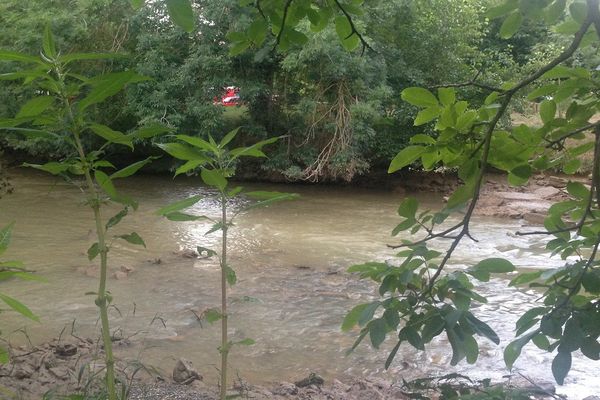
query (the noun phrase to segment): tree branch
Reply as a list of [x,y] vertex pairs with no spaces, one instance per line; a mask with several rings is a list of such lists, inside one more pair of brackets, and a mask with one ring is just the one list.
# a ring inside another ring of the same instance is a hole
[[591,129],[594,129],[600,126],[600,122],[595,122],[597,123],[591,123],[573,131],[566,134],[562,136],[557,139],[550,141],[548,141],[547,148],[550,148],[561,142],[566,139]]
[[289,8],[290,7],[293,0],[287,0],[284,6],[283,14],[280,29],[276,37],[275,43],[273,49],[274,50],[276,49],[280,42],[285,28],[285,25]]
[[362,48],[361,54],[364,54],[365,49],[373,50],[372,48],[364,38],[361,33],[357,30],[351,15],[346,11],[338,0],[334,0],[336,5],[342,12],[348,21],[351,27],[351,32],[347,38],[351,37],[354,34],[356,34],[361,42]]

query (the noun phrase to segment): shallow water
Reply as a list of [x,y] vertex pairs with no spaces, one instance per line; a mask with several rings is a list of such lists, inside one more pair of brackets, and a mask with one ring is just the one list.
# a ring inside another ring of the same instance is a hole
[[[513,338],[514,321],[538,299],[539,293],[506,287],[510,276],[497,277],[477,288],[490,300],[473,312],[493,327],[502,339],[500,347],[481,338],[479,362],[473,366],[463,363],[450,368],[451,349],[444,339],[437,340],[423,353],[403,345],[389,371],[382,368],[392,341],[377,352],[364,343],[351,356],[345,356],[357,333],[342,334],[338,328],[345,314],[353,305],[375,298],[374,286],[344,272],[350,264],[394,258],[386,244],[400,241],[388,235],[399,220],[394,211],[403,197],[394,193],[360,189],[289,185],[251,185],[262,189],[299,192],[302,200],[278,204],[239,215],[236,225],[231,231],[231,264],[237,271],[238,283],[231,291],[231,333],[234,339],[253,338],[257,344],[232,350],[231,365],[243,378],[258,383],[298,379],[313,370],[326,377],[375,376],[398,380],[457,371],[475,378],[500,378],[507,373],[502,360],[503,347]],[[126,218],[114,231],[114,235],[136,231],[145,239],[147,250],[115,240],[109,255],[112,271],[124,266],[135,268],[128,280],[109,280],[109,288],[114,297],[113,327],[126,337],[132,336],[134,346],[117,348],[121,357],[139,358],[168,372],[180,356],[191,360],[210,383],[216,381],[218,326],[198,325],[194,312],[219,305],[219,272],[216,264],[208,260],[187,259],[175,253],[181,249],[217,246],[218,236],[206,235],[210,222],[174,223],[154,215],[154,211],[167,203],[199,193],[208,195],[190,211],[218,217],[218,205],[210,199],[210,192],[196,186],[196,178],[139,177],[120,182],[119,188],[140,201],[140,209]],[[25,302],[42,318],[40,325],[8,313],[3,314],[4,331],[15,344],[25,342],[22,326],[34,343],[57,335],[66,326],[65,335],[74,327],[78,336],[97,336],[97,318],[93,297],[84,293],[96,290],[96,280],[81,272],[90,267],[85,251],[94,241],[92,216],[77,189],[61,181],[35,172],[14,171],[15,193],[0,200],[0,224],[16,220],[13,243],[4,258],[18,259],[47,279],[47,283],[12,281],[1,290]],[[464,241],[453,260],[452,268],[465,268],[486,257],[509,257],[520,269],[549,268],[561,265],[560,260],[548,259],[538,238],[513,236],[514,231],[523,228],[517,220],[477,219],[472,233],[479,242]],[[577,356],[565,385],[558,390],[576,399],[600,392],[600,382],[595,378],[598,364]],[[515,368],[535,380],[552,380],[550,365],[552,356],[527,346]],[[419,195],[422,208],[440,209],[442,200],[431,193]],[[119,210],[111,206],[110,215]]]

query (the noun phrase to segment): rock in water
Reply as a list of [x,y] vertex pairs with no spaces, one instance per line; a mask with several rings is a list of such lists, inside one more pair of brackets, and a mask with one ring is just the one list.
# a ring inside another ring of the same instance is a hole
[[186,385],[191,383],[196,380],[202,380],[202,378],[198,372],[194,369],[191,362],[182,358],[180,358],[177,362],[174,368],[173,373],[173,380],[178,383]]
[[310,373],[308,377],[296,382],[295,383],[296,386],[300,388],[306,387],[312,385],[321,385],[324,383],[324,379],[315,373]]

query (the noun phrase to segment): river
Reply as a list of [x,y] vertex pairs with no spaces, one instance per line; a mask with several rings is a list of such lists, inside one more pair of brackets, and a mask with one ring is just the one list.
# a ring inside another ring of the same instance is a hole
[[[364,342],[351,356],[344,355],[358,333],[340,333],[340,322],[351,306],[375,298],[375,286],[345,272],[348,266],[366,261],[391,259],[395,253],[385,245],[400,241],[389,234],[399,220],[395,212],[403,196],[391,192],[342,187],[252,184],[250,188],[300,193],[302,199],[240,214],[231,232],[231,264],[237,272],[238,284],[231,289],[230,327],[233,339],[254,338],[256,345],[234,348],[230,357],[233,370],[254,383],[299,379],[312,370],[326,377],[376,376],[394,381],[457,371],[471,377],[500,379],[508,373],[501,358],[504,346],[514,337],[514,322],[539,299],[539,292],[506,287],[511,276],[498,276],[476,288],[490,300],[488,304],[476,306],[474,313],[493,327],[503,341],[499,347],[481,337],[479,361],[450,368],[451,348],[445,339],[437,338],[423,353],[403,345],[389,371],[382,368],[392,340],[377,352]],[[208,382],[215,382],[218,357],[219,325],[199,324],[194,313],[219,304],[219,271],[214,261],[181,257],[180,250],[218,245],[218,235],[204,235],[211,225],[204,222],[173,223],[155,215],[157,208],[197,193],[207,196],[189,211],[217,217],[219,210],[209,191],[198,185],[198,179],[143,176],[120,181],[119,189],[140,201],[139,210],[124,219],[113,234],[138,232],[146,242],[147,250],[114,239],[109,256],[112,272],[124,266],[134,270],[127,279],[108,281],[115,307],[111,311],[113,326],[123,337],[131,337],[132,346],[116,346],[119,357],[140,359],[169,373],[179,356],[191,360]],[[22,170],[12,172],[15,192],[0,200],[0,224],[16,221],[12,245],[2,259],[19,259],[46,279],[46,283],[15,281],[2,285],[2,291],[23,301],[42,318],[40,323],[27,321],[13,313],[2,313],[2,333],[16,344],[26,341],[24,333],[35,343],[57,336],[64,327],[80,336],[97,336],[97,312],[92,296],[84,294],[96,290],[96,280],[84,272],[96,264],[87,260],[86,250],[94,241],[92,216],[78,189],[54,177]],[[506,257],[522,270],[561,266],[561,259],[549,259],[539,238],[513,236],[514,230],[523,229],[521,221],[477,217],[472,232],[479,242],[463,242],[452,262],[451,268],[465,268],[486,257]],[[556,390],[576,399],[600,392],[596,363],[577,355],[565,385]],[[553,381],[550,367],[552,356],[527,345],[514,369],[535,380]],[[416,194],[423,208],[440,209],[441,197],[430,193]],[[105,215],[116,213],[119,209],[110,205]]]

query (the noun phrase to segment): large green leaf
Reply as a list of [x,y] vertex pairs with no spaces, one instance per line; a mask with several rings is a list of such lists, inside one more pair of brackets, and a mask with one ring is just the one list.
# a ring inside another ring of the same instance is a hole
[[552,371],[555,379],[557,383],[561,385],[564,384],[564,380],[571,368],[572,358],[571,352],[563,352],[559,351],[554,359],[552,363]]
[[425,152],[427,148],[423,146],[408,146],[398,153],[391,162],[388,169],[388,173],[392,173],[405,167],[409,165],[416,160]]
[[121,91],[127,84],[147,80],[148,78],[143,77],[132,71],[125,71],[106,74],[94,79],[92,83],[92,89],[88,95],[84,99],[79,102],[79,106],[80,110],[84,110],[91,105],[99,103]]
[[112,181],[109,176],[100,170],[95,170],[95,179],[98,184],[109,197],[115,200],[118,196],[116,189]]
[[159,124],[150,124],[152,125],[145,126],[136,130],[128,136],[138,139],[146,139],[161,135],[172,131],[172,128]]
[[132,139],[128,136],[122,133],[123,132],[116,131],[104,125],[96,124],[91,124],[90,128],[94,134],[101,137],[107,141],[112,143],[125,145],[133,149]]
[[125,240],[126,241],[131,244],[138,245],[142,245],[140,246],[146,247],[146,245],[143,239],[135,232],[131,232],[133,233],[123,235],[119,235],[118,237]]
[[39,321],[39,318],[26,306],[17,300],[4,294],[0,293],[0,299],[6,303],[9,307],[26,317],[31,319],[35,321]]
[[175,212],[180,211],[184,209],[192,206],[202,199],[202,196],[198,195],[167,205],[156,211],[156,215],[166,215]]
[[188,32],[192,32],[195,26],[194,15],[190,0],[166,0],[167,8],[170,16],[174,23],[183,29]]
[[50,96],[39,96],[30,100],[23,105],[20,110],[16,116],[16,118],[25,118],[37,116],[42,113],[51,106],[53,102],[53,98]]
[[401,94],[401,99],[413,105],[421,107],[435,107],[439,105],[437,98],[428,90],[424,88],[418,87],[411,87],[403,90]]
[[500,37],[504,39],[508,39],[512,37],[518,30],[521,25],[523,18],[519,11],[514,11],[507,17],[501,26],[500,31]]
[[50,162],[42,165],[25,163],[24,162],[23,166],[32,168],[48,172],[54,175],[57,175],[67,171],[72,167],[72,164],[67,162]]
[[134,174],[138,171],[143,167],[148,164],[152,161],[152,157],[151,157],[144,160],[136,162],[114,173],[109,177],[112,179],[123,178],[128,177]]
[[0,50],[0,60],[9,61],[14,61],[31,63],[35,63],[44,65],[45,64],[42,60],[37,57],[30,56],[25,54],[11,51],[7,50]]
[[162,144],[157,144],[157,146],[167,153],[176,158],[181,160],[188,161],[198,161],[204,163],[208,161],[208,158],[200,151],[196,148],[184,144],[178,143],[164,143]]
[[43,50],[46,57],[53,59],[57,56],[57,51],[55,43],[51,29],[50,24],[46,24],[44,31],[42,45]]
[[176,135],[177,138],[199,149],[210,152],[214,154],[218,154],[218,147],[207,141],[201,138],[187,135]]
[[218,188],[221,191],[223,191],[227,185],[227,180],[222,171],[220,170],[202,168],[201,173],[201,177],[205,184]]

